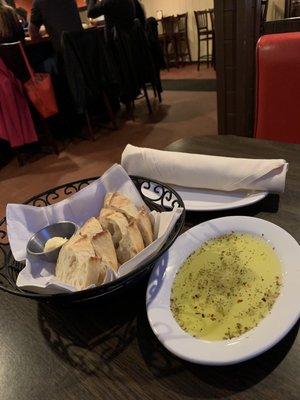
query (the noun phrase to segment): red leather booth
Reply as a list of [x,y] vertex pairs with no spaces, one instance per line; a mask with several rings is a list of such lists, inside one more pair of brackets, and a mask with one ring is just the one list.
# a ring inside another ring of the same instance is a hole
[[255,134],[256,138],[265,139],[270,139],[284,142],[295,143],[300,143],[300,32],[290,32],[288,33],[266,35],[261,37],[257,44],[257,71],[256,94],[256,115]]

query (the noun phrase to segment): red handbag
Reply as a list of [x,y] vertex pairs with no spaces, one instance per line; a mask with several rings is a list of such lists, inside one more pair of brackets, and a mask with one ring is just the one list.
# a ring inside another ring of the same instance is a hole
[[48,118],[58,113],[58,109],[51,78],[50,74],[46,73],[35,73],[32,68],[27,57],[22,44],[20,42],[20,48],[22,56],[29,73],[30,77],[28,81],[24,83],[24,87],[28,97],[36,109],[43,118]]

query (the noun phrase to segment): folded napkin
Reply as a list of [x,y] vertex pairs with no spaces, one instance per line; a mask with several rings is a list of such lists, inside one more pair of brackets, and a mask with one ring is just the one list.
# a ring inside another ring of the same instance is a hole
[[248,159],[224,157],[155,150],[127,145],[122,155],[121,163],[123,167],[129,175],[138,175],[166,183],[185,187],[196,188],[201,188],[226,191],[245,190],[258,190],[272,192],[283,192],[285,187],[286,174],[288,169],[288,163],[282,159],[267,160],[257,159]]

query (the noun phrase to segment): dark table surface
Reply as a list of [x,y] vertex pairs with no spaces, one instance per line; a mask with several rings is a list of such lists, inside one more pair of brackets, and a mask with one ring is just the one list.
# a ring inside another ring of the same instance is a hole
[[[120,298],[105,302],[73,306],[68,308],[41,304],[0,292],[0,400],[111,399],[215,399],[219,398],[265,400],[270,399],[298,400],[300,396],[300,345],[297,337],[298,325],[276,346],[259,357],[238,365],[223,367],[210,367],[193,365],[176,358],[163,348],[150,329],[145,310],[145,282]],[[242,157],[269,158],[284,158],[290,162],[286,191],[279,199],[274,195],[257,205],[236,210],[234,214],[255,215],[278,224],[288,231],[299,241],[300,235],[300,146],[227,136],[219,137],[213,136],[181,140],[169,146],[167,150]],[[231,214],[225,213],[188,214],[188,226],[210,218]]]

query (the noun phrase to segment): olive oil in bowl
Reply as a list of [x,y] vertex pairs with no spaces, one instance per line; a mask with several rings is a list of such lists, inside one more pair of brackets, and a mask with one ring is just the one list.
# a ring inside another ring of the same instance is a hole
[[195,337],[212,341],[229,339],[237,337],[253,328],[268,314],[280,292],[282,280],[282,274],[280,262],[272,246],[261,237],[242,233],[231,233],[209,241],[188,257],[177,273],[173,283],[171,294],[171,310],[174,317],[183,330]]

